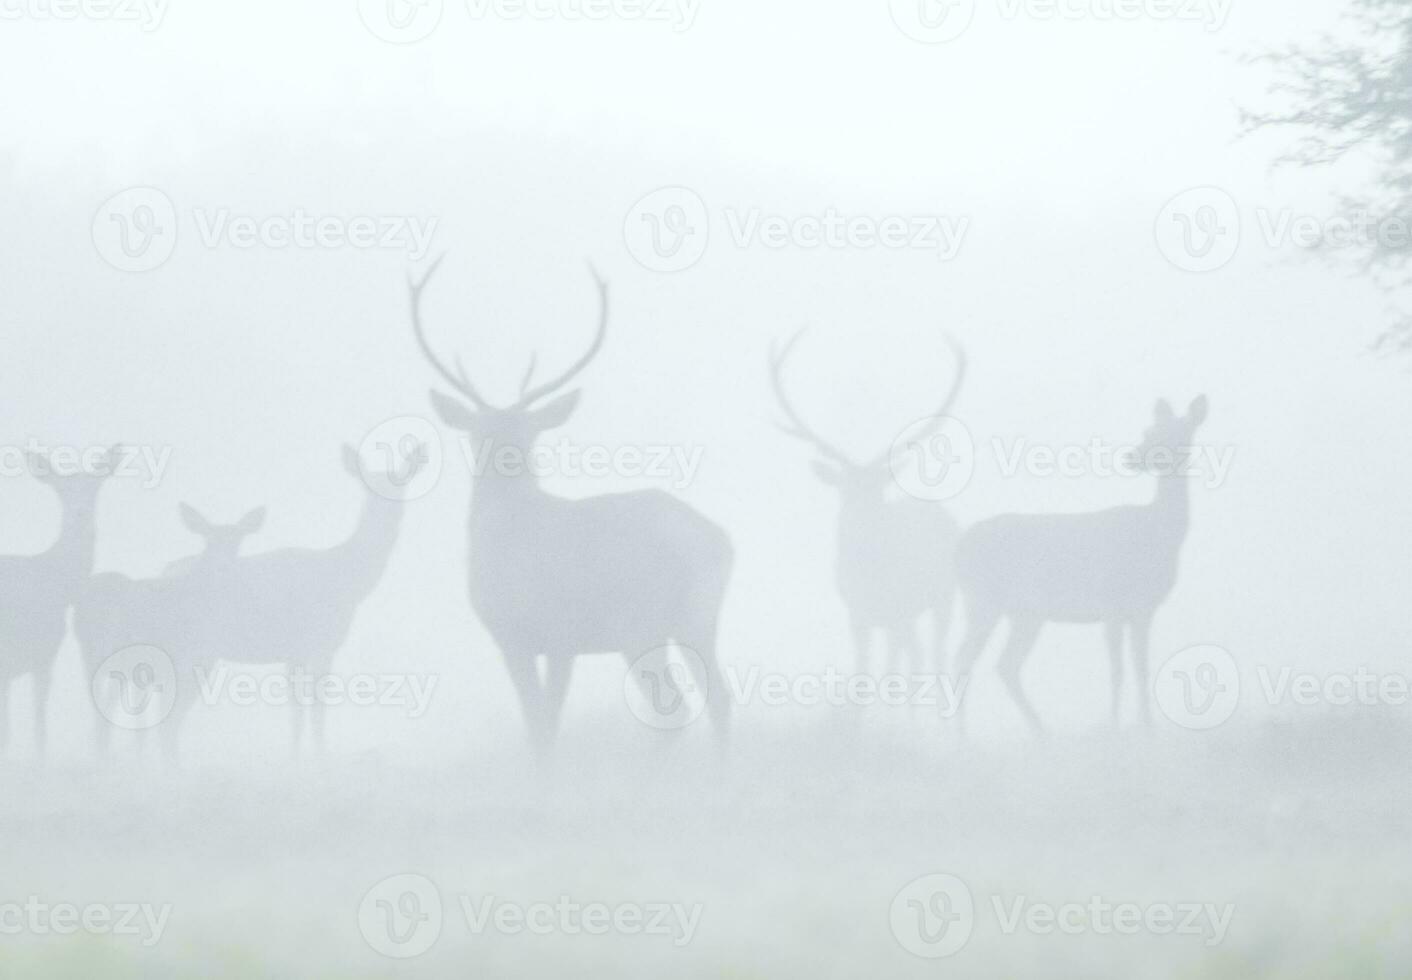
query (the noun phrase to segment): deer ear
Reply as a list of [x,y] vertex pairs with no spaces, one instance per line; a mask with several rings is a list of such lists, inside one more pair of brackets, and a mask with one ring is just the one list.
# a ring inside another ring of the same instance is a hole
[[361,478],[361,469],[358,452],[346,443],[342,445],[341,454],[342,463],[346,471],[351,475]]
[[266,514],[266,508],[262,506],[256,508],[245,515],[240,521],[238,526],[242,533],[248,534],[256,533],[263,525]]
[[1189,418],[1194,424],[1199,425],[1204,421],[1207,415],[1208,407],[1208,400],[1204,394],[1195,398],[1191,403],[1188,412]]
[[815,459],[811,464],[811,468],[817,477],[827,485],[834,486],[839,485],[841,474],[839,468],[833,464]]
[[1169,402],[1165,399],[1159,399],[1154,408],[1154,417],[1157,422],[1169,422],[1173,420],[1174,416],[1174,412]]
[[460,402],[433,389],[429,393],[433,406],[443,421],[452,427],[467,430],[471,428],[474,417],[474,413]]
[[541,431],[555,428],[564,424],[575,410],[581,393],[576,390],[559,397],[532,413],[532,419],[535,426]]
[[200,536],[207,536],[212,530],[210,525],[196,510],[186,503],[181,503],[180,512],[183,523],[190,530]]

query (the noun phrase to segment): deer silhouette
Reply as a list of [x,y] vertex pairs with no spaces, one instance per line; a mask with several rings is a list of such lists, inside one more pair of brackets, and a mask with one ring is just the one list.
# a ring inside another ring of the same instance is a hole
[[[500,650],[517,693],[533,747],[541,753],[551,747],[577,655],[618,652],[631,662],[642,653],[671,644],[694,651],[700,658],[685,657],[719,738],[726,737],[730,709],[716,656],[717,625],[734,554],[726,532],[677,499],[656,489],[569,500],[549,494],[523,469],[512,475],[504,467],[484,466],[475,475],[469,518],[469,593],[472,606]],[[458,359],[454,371],[438,358],[427,340],[421,316],[421,296],[443,255],[419,282],[409,277],[413,335],[426,360],[458,398],[431,390],[431,402],[444,423],[466,433],[489,453],[505,447],[526,455],[542,432],[565,424],[580,399],[577,389],[537,405],[563,388],[593,360],[603,344],[608,322],[608,284],[595,273],[601,312],[592,345],[564,373],[533,387],[534,358],[522,379],[518,399],[504,408],[490,404],[475,388]]]
[[[849,615],[858,672],[869,670],[869,650],[873,634],[881,630],[886,640],[891,670],[896,671],[904,654],[910,658],[913,671],[921,669],[922,653],[918,626],[928,611],[933,617],[934,669],[943,670],[946,638],[955,604],[956,584],[953,559],[959,528],[942,504],[896,493],[887,450],[861,464],[856,462],[805,424],[789,399],[782,380],[783,366],[804,332],[800,331],[781,349],[772,349],[770,359],[771,384],[788,422],[780,427],[788,434],[812,446],[822,459],[813,461],[814,475],[837,491],[840,499],[836,537],[835,575],[837,588]],[[936,427],[950,411],[961,388],[967,364],[964,352],[948,338],[958,364],[954,381],[931,426],[916,433],[919,439]]]
[[[227,574],[238,555],[244,538],[260,529],[265,517],[264,507],[253,510],[233,525],[213,525],[187,504],[179,506],[183,524],[204,538],[207,546],[199,553],[168,564],[159,577],[136,579],[112,571],[91,576],[74,608],[74,630],[89,677],[94,677],[108,658],[129,646],[154,646],[188,669],[176,676],[176,689],[171,695],[174,704],[190,705],[197,693],[197,679],[188,666],[197,660],[193,651],[221,574]],[[169,757],[175,757],[180,719],[168,720],[164,743]],[[100,720],[95,732],[98,750],[105,751],[110,743],[113,726]],[[122,692],[112,686],[106,687],[109,713]]]
[[11,682],[27,674],[33,676],[35,743],[41,757],[47,750],[46,710],[54,665],[65,634],[68,610],[92,571],[96,533],[95,518],[98,495],[102,485],[118,464],[122,448],[113,446],[91,472],[57,473],[52,460],[30,453],[29,467],[33,475],[57,494],[61,507],[61,527],[57,540],[47,551],[34,555],[0,557],[0,682],[0,750],[8,739],[8,698]]
[[[379,494],[366,480],[363,513],[351,537],[327,549],[291,548],[240,556],[240,542],[263,523],[264,508],[256,509],[234,525],[214,525],[188,506],[181,507],[184,524],[207,542],[202,553],[171,563],[160,578],[136,581],[113,575],[97,576],[83,630],[90,667],[123,646],[145,644],[158,647],[170,655],[177,672],[175,699],[164,726],[168,756],[175,756],[182,720],[194,704],[200,688],[200,672],[212,670],[219,661],[251,665],[280,665],[318,677],[326,674],[351,627],[356,610],[380,580],[396,540],[404,510],[402,498]],[[316,697],[309,705],[293,705],[292,745],[300,749],[307,720],[315,745],[324,747],[325,705]],[[389,492],[406,491],[426,455],[414,450],[401,473],[388,477]],[[348,472],[362,481],[363,475],[355,450],[343,447],[343,465]]]
[[[963,533],[957,552],[957,570],[967,610],[967,632],[957,656],[957,672],[963,676],[969,672],[1001,617],[1010,619],[1010,632],[997,666],[1009,693],[1034,730],[1043,726],[1023,690],[1019,673],[1045,622],[1103,623],[1111,662],[1113,719],[1117,722],[1121,705],[1125,629],[1131,645],[1140,717],[1149,721],[1148,644],[1152,617],[1175,585],[1180,552],[1189,524],[1188,482],[1178,466],[1157,473],[1156,497],[1147,505],[1117,507],[1090,513],[1047,515],[1003,514],[978,523]],[[1203,395],[1192,401],[1185,416],[1177,416],[1166,400],[1157,401],[1152,425],[1129,461],[1150,471],[1153,451],[1186,449],[1207,415],[1208,401]]]

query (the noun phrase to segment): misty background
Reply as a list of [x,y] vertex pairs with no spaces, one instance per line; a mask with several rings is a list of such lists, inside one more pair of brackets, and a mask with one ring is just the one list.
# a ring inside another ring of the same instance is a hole
[[[263,504],[269,515],[245,551],[329,546],[351,533],[367,492],[338,459],[387,418],[423,416],[441,433],[446,460],[435,488],[408,507],[385,577],[360,610],[334,670],[433,673],[440,686],[425,718],[392,709],[330,709],[330,755],[397,767],[529,766],[519,713],[500,655],[466,602],[466,522],[471,476],[426,396],[436,381],[412,344],[406,276],[426,269],[403,249],[206,247],[192,213],[390,215],[437,220],[429,256],[448,254],[424,308],[432,340],[492,398],[509,399],[535,351],[544,374],[562,370],[588,345],[598,310],[585,258],[610,282],[612,309],[604,350],[579,379],[580,407],[546,444],[700,446],[703,464],[689,487],[653,479],[552,477],[545,487],[568,498],[651,486],[670,490],[729,531],[738,555],[718,643],[722,664],[794,673],[853,663],[832,569],[837,496],[810,473],[810,452],[781,432],[765,366],[770,343],[812,326],[790,369],[790,393],[812,424],[858,457],[876,454],[940,400],[954,373],[943,330],[967,349],[971,369],[955,409],[980,446],[975,478],[948,506],[963,526],[996,513],[1085,511],[1151,499],[1152,478],[1003,476],[987,448],[992,438],[1050,445],[1139,442],[1157,400],[1211,399],[1200,442],[1235,449],[1231,473],[1218,488],[1195,482],[1178,583],[1152,627],[1152,668],[1193,643],[1222,645],[1240,662],[1332,671],[1407,669],[1410,513],[1406,440],[1412,409],[1407,363],[1369,352],[1387,317],[1387,297],[1350,270],[1294,246],[1261,242],[1255,208],[1324,215],[1373,171],[1357,156],[1329,172],[1272,168],[1288,137],[1269,131],[1239,139],[1238,107],[1262,104],[1270,74],[1241,58],[1339,28],[1339,6],[1302,0],[1237,0],[1220,31],[1187,22],[1006,19],[984,2],[963,39],[920,45],[899,32],[882,3],[704,0],[693,24],[475,19],[453,2],[427,39],[399,47],[372,35],[351,3],[170,5],[158,29],[101,21],[6,20],[0,28],[0,204],[4,402],[0,444],[171,446],[171,465],[156,488],[114,479],[99,499],[96,569],[149,577],[201,544],[177,519],[182,501],[225,523]],[[944,262],[933,250],[736,247],[722,214],[726,208],[789,216],[927,214],[970,219],[959,254]],[[1099,627],[1047,625],[1025,670],[1026,690],[1058,736],[1108,731],[1108,664]],[[1206,184],[1229,191],[1245,219],[1239,254],[1212,274],[1175,269],[1154,244],[1153,222],[1173,195]],[[712,211],[710,245],[692,268],[668,275],[641,267],[624,244],[624,221],[638,199],[664,185],[692,188]],[[560,730],[566,753],[632,761],[646,730],[623,707],[621,657],[580,659]],[[179,214],[177,250],[158,270],[132,275],[107,265],[90,238],[94,213],[120,189],[159,187]],[[190,766],[257,775],[290,757],[283,710],[197,709],[182,742]],[[72,637],[61,651],[50,710],[51,760],[87,767],[96,715]],[[54,541],[60,510],[47,488],[27,476],[0,479],[0,550],[32,554]],[[996,680],[991,650],[973,680],[976,752],[1039,753]],[[828,710],[752,708],[738,711],[741,733],[806,733]],[[32,759],[25,681],[13,690],[11,765]],[[904,754],[953,737],[927,720],[893,735]],[[989,763],[971,759],[956,778],[983,788]],[[1254,705],[1237,722],[1257,725],[1275,710]]]

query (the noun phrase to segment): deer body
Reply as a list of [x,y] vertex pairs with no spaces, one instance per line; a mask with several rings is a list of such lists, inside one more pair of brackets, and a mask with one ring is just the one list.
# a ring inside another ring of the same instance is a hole
[[[183,659],[190,668],[212,669],[220,661],[250,665],[282,665],[319,677],[326,675],[351,629],[358,608],[381,580],[398,536],[405,507],[403,499],[382,496],[368,487],[361,516],[350,538],[327,549],[289,548],[235,558],[226,562],[198,562],[189,574],[190,591],[206,596],[193,637],[183,648]],[[307,705],[293,705],[293,747],[299,748],[307,712],[315,745],[323,748],[325,705],[317,698]],[[344,469],[361,478],[356,452],[344,446]],[[421,463],[415,458],[408,460],[406,473],[391,485],[405,488]],[[183,712],[190,703],[178,703]]]
[[[577,655],[618,652],[630,661],[664,645],[687,648],[700,658],[685,657],[719,737],[725,738],[730,707],[715,652],[718,619],[733,557],[726,532],[680,501],[657,490],[568,499],[545,493],[531,473],[510,475],[485,466],[475,474],[468,529],[470,603],[501,651],[517,694],[534,749],[543,753],[552,743]],[[432,403],[445,423],[470,433],[477,445],[511,447],[524,457],[542,432],[564,424],[577,405],[577,390],[538,403],[561,389],[589,363],[601,348],[608,321],[607,284],[599,278],[600,318],[593,343],[574,365],[555,379],[531,388],[534,361],[522,380],[519,399],[504,408],[491,404],[479,394],[458,361],[453,371],[434,354],[425,337],[420,314],[420,296],[440,259],[419,283],[410,283],[413,334],[425,358],[458,397],[431,391]]]
[[[1151,620],[1176,583],[1180,553],[1189,525],[1187,482],[1183,473],[1158,474],[1156,495],[1148,505],[1116,507],[1092,513],[1048,515],[1002,515],[979,522],[962,534],[957,553],[957,569],[968,613],[967,633],[958,655],[957,669],[963,676],[970,670],[999,620],[1008,618],[1012,629],[997,667],[1013,699],[1033,727],[1041,725],[1020,684],[1020,670],[1045,622],[1104,623],[1112,671],[1112,713],[1116,723],[1121,705],[1125,632],[1130,639],[1141,719],[1149,719],[1147,650]],[[1154,424],[1137,455],[1184,446],[1207,413],[1205,397],[1194,400],[1186,418],[1177,418],[1165,402],[1159,402]]]
[[[43,755],[47,740],[46,709],[53,668],[66,631],[68,610],[81,592],[93,568],[96,532],[95,521],[97,497],[104,476],[80,473],[60,477],[42,461],[30,461],[39,479],[57,491],[62,509],[60,536],[49,549],[33,556],[0,556],[0,749],[8,738],[8,694],[11,681],[28,674],[33,675],[36,746]],[[108,453],[105,473],[110,473],[118,452],[116,447]]]
[[653,490],[572,500],[554,497],[536,488],[496,485],[494,477],[484,477],[475,489],[469,528],[470,595],[473,608],[502,647],[560,659],[584,653],[642,652],[672,636],[687,645],[710,638],[701,636],[708,624],[695,621],[698,607],[716,608],[729,575],[732,553],[726,533],[672,496]]
[[[816,477],[837,490],[840,498],[835,547],[835,579],[839,594],[848,612],[858,672],[867,673],[872,633],[883,632],[887,643],[890,669],[896,672],[904,655],[910,655],[914,672],[924,668],[918,626],[931,613],[934,644],[933,669],[944,669],[944,647],[957,592],[953,558],[959,531],[956,522],[940,503],[897,494],[887,451],[860,465],[803,423],[784,390],[782,374],[784,364],[802,331],[781,350],[771,354],[771,375],[776,397],[788,420],[784,431],[809,444],[823,457],[812,464]],[[965,377],[965,353],[953,343],[958,365],[956,377],[943,404],[932,416],[934,425],[949,413]]]

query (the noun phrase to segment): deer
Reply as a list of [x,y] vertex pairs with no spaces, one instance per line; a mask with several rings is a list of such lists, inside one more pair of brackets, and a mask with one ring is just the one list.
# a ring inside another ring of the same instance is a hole
[[[113,571],[92,575],[74,605],[73,628],[88,675],[95,678],[106,659],[131,646],[151,646],[160,649],[177,663],[189,664],[193,659],[190,650],[199,632],[201,620],[212,598],[214,576],[228,571],[239,555],[244,539],[261,528],[265,519],[265,507],[255,509],[230,525],[214,525],[185,502],[178,508],[184,526],[204,539],[203,551],[167,564],[159,576],[148,578],[133,578]],[[178,674],[173,703],[195,699],[197,677]],[[100,720],[96,730],[96,745],[101,754],[109,748],[113,726]],[[178,722],[167,727],[166,749],[169,757],[175,756]],[[110,686],[107,691],[110,708],[122,692]]]
[[57,473],[52,460],[31,452],[28,458],[30,473],[56,493],[61,507],[61,524],[57,540],[41,554],[0,557],[0,682],[0,749],[8,739],[8,699],[11,682],[26,675],[32,675],[35,746],[41,759],[47,754],[47,708],[53,669],[66,633],[68,610],[93,568],[96,539],[96,509],[100,489],[119,464],[122,448],[114,445],[90,472]]
[[[174,702],[164,724],[167,757],[175,759],[182,721],[195,702],[205,674],[222,661],[255,666],[281,665],[317,677],[325,676],[349,632],[358,607],[380,581],[398,536],[405,503],[396,493],[405,493],[427,457],[422,446],[412,451],[402,471],[388,476],[389,496],[378,492],[365,478],[355,449],[343,446],[343,468],[363,484],[366,498],[358,524],[347,539],[327,549],[289,548],[248,555],[239,554],[240,542],[264,523],[264,508],[255,509],[234,525],[214,525],[187,504],[180,508],[184,524],[206,542],[203,552],[170,564],[157,579],[132,581],[110,576],[96,590],[87,630],[90,666],[126,645],[148,644],[164,650],[172,659],[178,679]],[[306,727],[316,748],[325,749],[325,704],[316,697],[307,705],[293,704],[291,743],[296,754],[301,748]]]
[[[870,649],[874,633],[883,633],[892,671],[906,655],[914,671],[922,668],[922,652],[918,629],[926,614],[932,614],[934,668],[944,671],[945,645],[957,592],[953,561],[959,525],[940,503],[897,494],[887,450],[859,464],[803,421],[787,394],[782,376],[787,360],[805,331],[801,329],[781,348],[772,345],[768,366],[775,397],[787,421],[778,425],[787,434],[813,448],[818,457],[811,463],[815,477],[838,492],[839,502],[835,540],[835,585],[848,614],[858,673],[868,674]],[[965,352],[948,337],[957,365],[954,380],[940,408],[929,417],[932,421],[914,435],[919,439],[931,433],[952,410],[964,380],[967,364]]]
[[[588,654],[621,654],[630,664],[643,654],[667,646],[693,651],[697,657],[683,655],[721,745],[728,735],[730,708],[716,652],[718,622],[734,557],[727,532],[675,497],[653,489],[569,499],[549,494],[527,470],[489,465],[475,471],[467,526],[469,599],[473,609],[498,648],[515,689],[532,748],[542,757],[552,749],[576,657]],[[421,308],[423,293],[445,255],[435,260],[420,280],[408,275],[412,331],[422,355],[455,397],[432,388],[429,399],[441,420],[493,454],[496,447],[528,455],[542,433],[565,425],[579,402],[580,390],[563,391],[595,358],[603,346],[609,318],[609,284],[590,266],[600,302],[595,336],[585,352],[561,374],[534,385],[536,358],[531,358],[514,402],[497,406],[481,395],[457,358],[454,370],[434,352],[426,335]]]
[[1180,417],[1166,400],[1159,400],[1141,445],[1127,455],[1130,465],[1157,476],[1156,492],[1150,503],[1075,514],[1004,514],[981,521],[964,532],[957,548],[957,570],[967,613],[967,631],[956,657],[960,676],[967,676],[1000,619],[1008,618],[1010,631],[996,667],[1009,694],[1034,732],[1044,729],[1021,684],[1021,671],[1045,622],[1103,624],[1111,665],[1113,724],[1120,720],[1126,633],[1137,684],[1138,710],[1143,724],[1150,723],[1148,644],[1152,618],[1173,589],[1189,521],[1188,482],[1180,467],[1157,468],[1150,464],[1155,450],[1174,451],[1189,448],[1195,431],[1207,418],[1208,402],[1204,395],[1196,397]]
[[[406,506],[405,495],[427,458],[424,445],[411,450],[401,471],[386,475],[387,492],[381,492],[365,477],[356,449],[344,444],[341,457],[345,471],[364,486],[364,502],[359,521],[348,538],[328,548],[288,548],[247,555],[226,562],[197,561],[188,576],[196,590],[208,598],[189,644],[182,649],[181,658],[192,672],[213,670],[218,661],[257,666],[279,666],[317,678],[326,676],[351,629],[358,608],[380,582],[398,538]],[[317,696],[305,704],[292,705],[292,750],[301,751],[306,727],[316,750],[326,750],[326,704]],[[192,530],[206,538],[209,550],[222,531],[219,527],[189,523]],[[182,696],[168,722],[174,730],[191,701]]]

